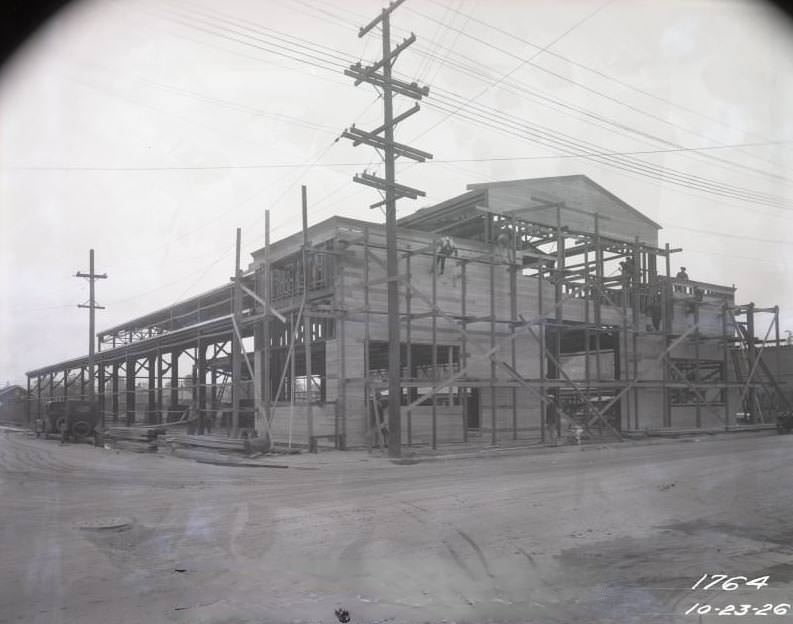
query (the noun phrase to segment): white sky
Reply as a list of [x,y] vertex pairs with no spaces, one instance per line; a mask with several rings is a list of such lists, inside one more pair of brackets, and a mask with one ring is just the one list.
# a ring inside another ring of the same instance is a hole
[[[245,254],[263,246],[264,209],[271,208],[273,241],[299,229],[300,184],[308,185],[310,223],[334,215],[383,219],[367,207],[379,197],[350,179],[365,167],[383,172],[372,149],[334,140],[352,122],[364,129],[379,126],[383,105],[370,85],[355,86],[341,72],[346,63],[375,59],[381,50],[378,31],[360,40],[357,31],[385,5],[375,0],[236,0],[191,2],[130,0],[81,2],[56,17],[5,68],[0,81],[0,382],[24,383],[24,371],[87,353],[87,310],[76,308],[88,298],[88,284],[72,275],[88,269],[88,248],[96,248],[97,270],[110,276],[97,284],[99,330],[224,283],[233,271],[234,228],[242,227]],[[396,139],[434,153],[434,163],[398,166],[398,181],[427,191],[425,200],[400,202],[400,216],[463,192],[469,182],[584,173],[662,225],[661,242],[685,248],[672,266],[686,265],[691,279],[738,286],[738,302],[782,307],[782,329],[793,328],[793,279],[789,271],[793,201],[793,43],[787,22],[760,2],[710,1],[407,0],[393,15],[394,44],[413,31],[419,40],[398,59],[395,72],[432,89],[420,112],[400,126]],[[552,139],[585,142],[591,151],[613,153],[725,146],[749,146],[616,157],[645,175],[579,157],[557,158],[563,152],[526,134],[527,124],[541,125]],[[687,186],[652,178],[646,164],[674,169],[670,175]],[[398,112],[413,103],[402,97]]]

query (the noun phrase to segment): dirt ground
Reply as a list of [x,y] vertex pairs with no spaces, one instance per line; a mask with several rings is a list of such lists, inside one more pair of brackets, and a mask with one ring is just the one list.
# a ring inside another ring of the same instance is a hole
[[[281,459],[289,469],[215,466],[168,456],[125,453],[34,439],[19,432],[0,431],[0,623],[152,623],[229,624],[338,621],[335,609],[348,609],[351,623],[420,622],[710,622],[731,620],[714,612],[727,604],[748,604],[752,609],[793,602],[793,481],[790,477],[793,436],[731,436],[695,442],[537,454],[515,451],[500,457],[397,465],[365,453],[328,452],[314,458]],[[689,589],[705,573],[752,578],[769,575],[769,586],[759,589],[744,586],[734,591]],[[761,615],[749,610],[743,621],[791,621],[793,615]],[[697,603],[712,606],[710,614],[683,613]],[[114,517],[119,529],[94,528]]]

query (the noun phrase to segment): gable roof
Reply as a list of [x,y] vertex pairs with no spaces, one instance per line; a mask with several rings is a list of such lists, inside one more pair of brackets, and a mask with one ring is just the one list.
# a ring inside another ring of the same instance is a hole
[[7,396],[13,396],[19,392],[26,393],[26,390],[22,386],[18,385],[11,385],[0,389],[0,399]]
[[[470,190],[487,190],[492,188],[496,189],[507,186],[523,186],[541,195],[546,195],[549,201],[565,201],[565,186],[571,183],[576,184],[589,191],[589,200],[586,205],[604,203],[616,205],[628,212],[631,216],[648,224],[657,229],[662,229],[661,225],[657,223],[635,208],[600,185],[587,176],[582,174],[522,179],[483,183],[469,184],[466,188]],[[581,208],[570,203],[570,208]],[[538,200],[537,205],[543,203]],[[599,212],[597,209],[591,212]]]

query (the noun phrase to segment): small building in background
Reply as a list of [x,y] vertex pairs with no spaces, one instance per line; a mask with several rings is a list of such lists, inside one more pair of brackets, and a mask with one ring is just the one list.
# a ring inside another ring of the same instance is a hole
[[0,389],[0,424],[13,425],[23,425],[27,424],[26,407],[27,393],[25,389],[18,385],[10,385]]

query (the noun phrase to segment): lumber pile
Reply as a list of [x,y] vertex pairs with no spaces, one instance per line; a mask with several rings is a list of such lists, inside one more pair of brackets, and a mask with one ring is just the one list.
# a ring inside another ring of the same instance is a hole
[[178,448],[192,448],[209,449],[215,451],[231,453],[235,452],[248,454],[251,448],[248,439],[236,439],[223,436],[177,434],[179,435],[170,435],[165,437],[165,443],[170,447],[172,452]]
[[110,427],[105,433],[105,440],[109,442],[113,448],[138,452],[156,452],[158,447],[157,442],[158,435],[163,434],[168,430],[163,425],[151,425],[149,426],[125,427]]

